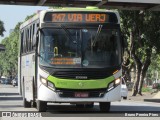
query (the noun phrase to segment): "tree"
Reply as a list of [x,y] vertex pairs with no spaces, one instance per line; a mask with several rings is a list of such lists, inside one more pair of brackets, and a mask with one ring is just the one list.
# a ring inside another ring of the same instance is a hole
[[157,73],[160,73],[160,55],[158,54],[156,55],[153,51],[152,59],[151,57],[152,61],[152,62],[150,66],[149,65],[149,70],[147,72],[147,79],[148,83],[153,84],[154,81],[155,83],[157,79],[158,81],[158,79],[160,75],[160,74]]
[[9,36],[10,37],[5,37],[7,38],[3,39],[1,43],[5,45],[6,49],[5,52],[1,53],[0,54],[1,59],[0,60],[0,66],[2,66],[2,70],[3,74],[9,77],[15,77],[17,73],[18,67],[17,68],[18,62],[18,47],[19,31],[20,23],[18,23],[13,31]]
[[[18,52],[19,48],[19,33],[20,25],[23,23],[19,22],[15,27],[13,31],[9,36],[9,37],[4,38],[1,43],[5,45],[6,49],[5,52],[1,53],[0,54],[0,63],[1,75],[4,74],[6,76],[11,77],[11,78],[16,76],[18,72],[18,54],[19,50]],[[34,16],[33,15],[36,15],[35,14],[31,15],[32,16],[27,16],[25,20],[25,21]]]
[[159,53],[160,52],[159,48],[160,50],[160,32],[159,27],[160,29],[160,23],[159,18],[160,20],[160,14],[159,12],[141,11],[120,11],[121,19],[121,25],[122,31],[129,44],[129,46],[128,48],[130,52],[130,58],[133,59],[134,63],[136,67],[136,79],[134,83],[133,94],[131,95],[135,96],[138,92],[138,94],[142,95],[142,87],[146,73],[151,62],[152,49],[154,48],[156,49],[156,53]]
[[[3,32],[5,32],[4,24],[0,19],[0,36],[3,36]],[[0,63],[0,77],[1,77],[3,72],[2,71],[2,67]]]
[[5,32],[4,24],[0,19],[0,36],[3,36],[3,32]]

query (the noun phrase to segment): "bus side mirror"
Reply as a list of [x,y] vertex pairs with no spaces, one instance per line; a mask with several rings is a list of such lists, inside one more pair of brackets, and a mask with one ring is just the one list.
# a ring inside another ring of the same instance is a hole
[[3,51],[5,51],[5,45],[1,44],[0,45],[0,52]]

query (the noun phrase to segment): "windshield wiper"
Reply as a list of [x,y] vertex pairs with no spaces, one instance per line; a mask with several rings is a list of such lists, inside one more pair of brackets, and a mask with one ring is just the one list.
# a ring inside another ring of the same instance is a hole
[[70,34],[70,32],[66,29],[64,25],[60,25],[61,28],[65,31],[66,35],[72,42],[76,44],[78,42],[74,40]]
[[92,46],[95,46],[96,43],[99,39],[98,38],[102,29],[103,25],[99,25],[97,31],[96,36],[95,34],[95,38],[92,43]]

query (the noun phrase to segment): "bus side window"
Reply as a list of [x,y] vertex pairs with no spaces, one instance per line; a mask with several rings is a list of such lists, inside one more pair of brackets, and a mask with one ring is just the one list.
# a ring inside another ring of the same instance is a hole
[[30,52],[30,30],[28,26],[27,35],[27,52]]
[[33,26],[33,30],[32,43],[32,47],[34,51],[36,48],[36,39],[35,39],[37,32],[37,23],[34,23]]
[[26,30],[24,30],[23,41],[23,53],[26,53]]
[[24,52],[23,49],[24,51],[23,46],[23,37],[24,33],[25,32],[21,31],[21,41],[20,39],[21,43],[20,41],[21,45],[21,51],[19,52],[23,53]]
[[31,50],[33,51],[34,50],[33,46],[34,40],[33,42],[34,38],[34,36],[35,30],[34,32],[35,28],[35,24],[32,25],[31,38]]
[[32,26],[30,26],[29,29],[29,52],[31,52],[31,34]]
[[28,37],[27,41],[28,45],[28,52],[30,52],[30,27],[28,27]]
[[26,40],[25,38],[26,46],[26,54],[28,51],[28,29],[26,29]]

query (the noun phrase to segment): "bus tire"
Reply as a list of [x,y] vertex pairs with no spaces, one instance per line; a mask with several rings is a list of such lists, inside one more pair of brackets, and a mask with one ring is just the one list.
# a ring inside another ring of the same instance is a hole
[[36,102],[33,101],[32,103],[32,107],[36,108]]
[[94,103],[89,103],[91,104],[86,104],[85,107],[88,108],[93,108],[94,107]]
[[109,112],[110,110],[110,104],[112,103],[108,102],[101,102],[99,103],[100,111],[103,112]]
[[24,108],[30,108],[31,106],[31,102],[28,102],[24,96],[23,100],[23,104]]
[[123,97],[124,100],[128,99],[126,98],[128,97]]
[[39,112],[46,112],[47,108],[47,102],[43,101],[37,100],[36,104],[37,103],[36,107],[37,106],[38,113]]

